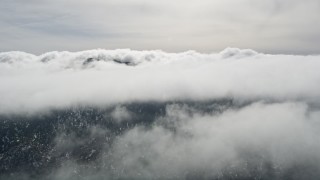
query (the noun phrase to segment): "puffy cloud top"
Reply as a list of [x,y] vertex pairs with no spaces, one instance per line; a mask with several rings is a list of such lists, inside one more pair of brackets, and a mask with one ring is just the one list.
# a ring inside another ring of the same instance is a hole
[[22,52],[8,52],[0,53],[0,113],[34,112],[52,108],[62,108],[74,105],[106,105],[116,103],[138,101],[197,100],[224,98],[233,98],[237,100],[269,99],[274,100],[303,100],[309,102],[317,102],[320,96],[320,75],[319,71],[320,65],[319,56],[270,55],[258,53],[250,49],[243,50],[235,48],[228,48],[219,53],[203,54],[193,51],[178,53],[168,53],[161,51],[136,51],[127,49],[111,50],[100,49],[77,52],[49,52],[38,56]]

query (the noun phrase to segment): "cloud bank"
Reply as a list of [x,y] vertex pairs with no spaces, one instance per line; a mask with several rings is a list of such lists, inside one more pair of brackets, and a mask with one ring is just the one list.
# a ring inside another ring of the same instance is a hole
[[101,49],[77,52],[49,52],[39,56],[22,52],[0,52],[0,179],[128,179],[295,179],[305,179],[316,180],[320,175],[320,91],[320,56],[274,55],[260,53],[247,49],[228,48],[219,53],[203,54],[193,51],[178,53],[168,53],[161,51],[135,51],[127,49],[113,50],[105,50]]
[[93,105],[107,104],[136,101],[198,100],[224,98],[230,97],[239,100],[246,99],[305,100],[309,102],[318,101],[320,94],[320,75],[318,71],[320,66],[319,56],[268,55],[255,52],[251,50],[244,50],[229,48],[219,53],[213,54],[203,54],[192,51],[181,53],[167,53],[160,51],[107,50],[94,50],[78,52],[51,52],[38,56],[21,52],[12,52],[0,53],[0,113],[32,112],[52,108],[64,108],[69,106],[82,104]]

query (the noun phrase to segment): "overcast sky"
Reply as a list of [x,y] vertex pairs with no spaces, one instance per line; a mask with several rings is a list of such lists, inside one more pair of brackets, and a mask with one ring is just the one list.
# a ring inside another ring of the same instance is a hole
[[102,48],[110,49],[125,48],[140,50],[160,49],[171,52],[178,52],[192,49],[202,52],[217,52],[227,47],[250,48],[261,52],[272,53],[299,54],[320,54],[320,0],[314,0],[196,0],[86,0],[0,0],[0,52],[16,50],[39,54],[49,51],[60,50],[78,51],[87,49]]

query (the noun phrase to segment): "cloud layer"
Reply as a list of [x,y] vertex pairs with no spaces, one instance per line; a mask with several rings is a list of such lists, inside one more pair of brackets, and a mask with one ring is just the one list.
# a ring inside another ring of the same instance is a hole
[[38,56],[21,52],[12,52],[0,53],[0,107],[0,113],[31,112],[52,108],[62,108],[73,105],[85,104],[90,105],[109,104],[122,102],[139,101],[191,100],[213,99],[230,97],[237,100],[248,99],[298,100],[302,99],[311,102],[319,100],[320,76],[318,72],[320,65],[319,56],[270,55],[257,53],[251,50],[241,50],[233,48],[228,48],[220,53],[214,54],[202,54],[192,51],[181,53],[167,53],[160,51],[105,50],[95,50],[79,52],[51,52]]

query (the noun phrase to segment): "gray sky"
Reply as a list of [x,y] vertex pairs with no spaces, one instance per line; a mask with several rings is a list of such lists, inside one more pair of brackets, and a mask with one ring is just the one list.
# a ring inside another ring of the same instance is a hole
[[9,51],[16,50],[39,54],[49,51],[60,50],[78,51],[87,49],[102,48],[112,49],[121,48],[128,48],[140,50],[160,49],[171,52],[185,51],[190,49],[202,52],[212,52],[219,51],[227,47],[249,48],[268,53],[305,54],[320,54],[320,0],[314,0],[196,0],[163,0],[159,1],[151,0],[27,0],[0,0],[0,51]]

